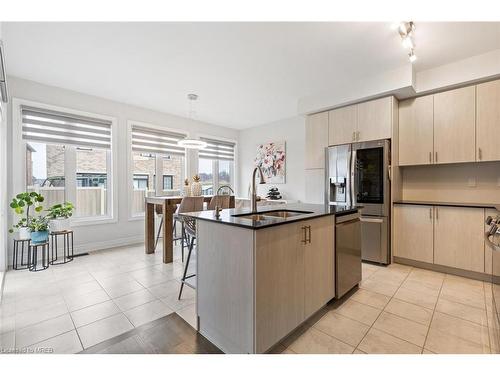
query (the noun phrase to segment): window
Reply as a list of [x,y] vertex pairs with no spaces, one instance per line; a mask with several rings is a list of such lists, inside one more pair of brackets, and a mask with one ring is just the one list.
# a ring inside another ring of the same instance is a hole
[[111,190],[109,184],[111,180],[110,175],[111,167],[111,121],[70,114],[49,110],[25,106],[21,106],[23,131],[23,138],[26,143],[26,184],[27,191],[37,191],[45,197],[45,208],[67,201],[74,203],[75,207],[74,218],[86,218],[109,217],[111,210]]
[[[185,152],[184,148],[177,145],[177,141],[186,137],[181,133],[177,133],[147,126],[132,124],[132,156],[133,168],[132,215],[137,216],[145,211],[144,200],[145,196],[158,195],[180,195],[185,174]],[[157,180],[157,175],[162,177]]]
[[234,152],[235,144],[233,143],[205,138],[201,138],[208,144],[206,148],[199,151],[199,160],[198,171],[202,184],[203,194],[216,194],[218,189],[222,186],[229,186],[234,189]]

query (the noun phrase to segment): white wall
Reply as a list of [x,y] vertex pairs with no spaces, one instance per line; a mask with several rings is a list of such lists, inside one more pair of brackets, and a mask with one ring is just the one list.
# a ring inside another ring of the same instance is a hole
[[[7,207],[6,209],[7,197],[7,145],[7,127],[6,118],[7,106],[3,103],[0,102],[0,298],[1,300],[2,291],[3,271],[5,271],[7,266],[7,245],[6,238],[7,230],[6,231],[7,224],[6,215]],[[0,41],[2,37],[2,24],[0,21]]]
[[[133,120],[188,131],[192,137],[199,133],[238,140],[238,131],[159,112],[120,103],[63,89],[49,86],[14,77],[9,77],[9,89],[11,98],[18,98],[98,114],[115,117],[118,123],[117,146],[118,165],[114,181],[118,186],[119,193],[116,202],[118,210],[116,223],[75,227],[75,251],[88,251],[131,243],[143,242],[144,220],[129,220],[128,194],[127,194],[130,183],[127,179],[127,155],[130,151],[127,141],[127,120]],[[14,160],[9,160],[8,193],[9,198],[13,195],[13,180],[19,179],[18,172],[20,165]],[[12,139],[12,126],[20,126],[12,123],[12,109],[8,114],[8,139]],[[9,143],[8,155],[12,155],[12,144]],[[197,166],[193,165],[189,169],[188,174]],[[13,105],[9,103],[9,109]]]
[[286,141],[286,183],[273,185],[258,185],[258,195],[265,196],[270,186],[276,186],[282,194],[284,199],[297,200],[303,201],[305,196],[304,173],[305,141],[305,118],[301,116],[295,117],[267,124],[257,127],[246,129],[240,131],[239,156],[239,175],[238,196],[247,196],[248,187],[251,181],[251,173],[254,167],[253,161],[256,155],[256,149],[259,144],[271,141]]

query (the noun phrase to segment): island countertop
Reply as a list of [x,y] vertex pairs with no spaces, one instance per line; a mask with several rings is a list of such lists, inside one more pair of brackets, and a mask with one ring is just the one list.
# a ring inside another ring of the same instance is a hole
[[214,215],[214,211],[205,211],[185,213],[180,213],[179,216],[189,217],[199,220],[215,222],[222,224],[236,226],[249,229],[260,229],[300,221],[311,219],[323,216],[333,215],[340,216],[355,213],[362,207],[358,206],[342,206],[314,204],[299,203],[295,204],[285,204],[275,207],[264,206],[257,209],[257,214],[263,214],[267,212],[278,211],[302,211],[305,213],[287,218],[272,217],[266,216],[266,220],[253,220],[249,218],[240,217],[235,215],[251,214],[249,209],[225,209],[221,211],[218,220]]

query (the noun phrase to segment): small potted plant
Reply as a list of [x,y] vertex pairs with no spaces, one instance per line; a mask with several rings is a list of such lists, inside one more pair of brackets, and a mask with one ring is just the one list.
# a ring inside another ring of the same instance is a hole
[[44,216],[35,216],[30,219],[28,226],[30,230],[31,240],[33,244],[47,242],[49,233],[48,230],[48,218]]
[[26,240],[30,239],[30,234],[29,223],[31,218],[30,213],[30,208],[34,207],[35,212],[41,212],[43,208],[41,204],[44,200],[43,196],[35,192],[24,192],[16,195],[11,201],[10,206],[14,211],[18,215],[22,215],[26,213],[25,217],[22,217],[8,232],[13,233],[16,229],[18,232],[18,240]]
[[193,181],[191,185],[191,195],[194,196],[201,196],[202,194],[202,186],[200,182],[200,176],[197,174],[196,173],[193,177]]
[[72,216],[74,207],[72,203],[68,202],[63,203],[54,205],[48,209],[48,215],[46,216],[49,220],[49,228],[51,232],[61,232],[70,229],[70,223],[69,218]]

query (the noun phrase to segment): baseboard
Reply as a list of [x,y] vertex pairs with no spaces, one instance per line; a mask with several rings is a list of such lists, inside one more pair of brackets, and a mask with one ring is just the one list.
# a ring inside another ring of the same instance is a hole
[[402,264],[416,267],[438,272],[445,273],[468,278],[483,281],[492,282],[492,275],[487,274],[478,272],[459,269],[451,267],[433,264],[394,256],[394,262]]
[[[104,241],[92,242],[84,244],[76,245],[74,247],[74,254],[89,253],[101,250],[119,247],[124,246],[128,246],[137,244],[144,243],[144,236],[142,235],[135,236],[125,237]],[[12,254],[9,254],[9,258],[8,263],[10,270],[12,267]]]

